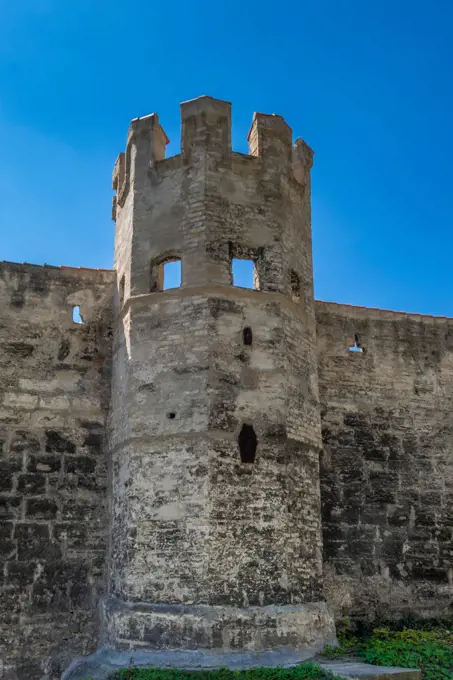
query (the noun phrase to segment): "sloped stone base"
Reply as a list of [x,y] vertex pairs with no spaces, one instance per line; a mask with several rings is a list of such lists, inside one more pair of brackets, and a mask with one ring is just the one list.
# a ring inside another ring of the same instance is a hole
[[161,668],[178,668],[195,671],[207,670],[226,666],[233,670],[262,666],[267,667],[290,667],[309,660],[315,662],[336,676],[353,680],[420,680],[421,674],[420,670],[394,667],[382,667],[359,662],[343,662],[339,660],[324,662],[312,659],[310,650],[300,651],[283,649],[258,652],[229,652],[183,651],[172,650],[160,651],[118,652],[106,649],[100,650],[91,656],[73,662],[63,675],[61,680],[109,680],[118,677],[120,669],[132,666],[151,666]]
[[121,668],[126,668],[130,666],[151,666],[159,668],[176,668],[197,671],[226,667],[236,670],[260,666],[269,667],[294,666],[311,658],[314,653],[310,650],[291,650],[282,648],[277,650],[271,650],[260,652],[224,652],[189,650],[131,651],[120,652],[106,649],[99,649],[96,653],[82,659],[75,660],[68,668],[62,676],[61,680],[104,680],[117,677]]
[[313,657],[327,644],[336,645],[334,621],[325,603],[321,602],[295,606],[273,606],[242,608],[202,605],[192,606],[175,605],[127,604],[108,597],[102,604],[102,647],[93,655],[73,662],[63,675],[63,680],[102,680],[114,676],[120,669],[131,665],[167,668],[206,669],[224,666],[237,669],[258,666],[291,666]]
[[325,602],[319,602],[293,606],[292,605],[239,608],[227,606],[127,604],[112,597],[103,601],[103,645],[119,650],[134,649],[158,649],[240,651],[258,651],[282,648],[319,650],[326,644],[336,644],[334,620]]

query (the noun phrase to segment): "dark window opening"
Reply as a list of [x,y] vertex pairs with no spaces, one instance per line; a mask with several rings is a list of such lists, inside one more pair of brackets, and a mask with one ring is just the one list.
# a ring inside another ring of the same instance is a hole
[[257,444],[257,437],[252,425],[243,424],[238,439],[241,461],[244,463],[253,463],[255,460]]
[[232,258],[232,280],[234,286],[250,289],[259,289],[259,281],[256,266],[254,260],[236,258]]
[[72,314],[73,322],[77,324],[84,324],[85,322],[82,315],[81,314],[79,305],[73,307]]
[[121,309],[124,303],[125,287],[125,276],[123,275],[120,280],[119,287],[119,303]]
[[172,419],[174,419],[176,417],[176,413],[174,412],[171,412],[167,413],[167,418]]
[[300,278],[298,274],[293,270],[291,270],[290,279],[292,300],[297,303],[300,303],[301,287]]
[[362,353],[363,352],[363,348],[362,348],[360,343],[358,334],[354,334],[354,344],[348,348],[350,352]]
[[245,327],[243,330],[243,343],[248,346],[252,345],[253,336],[252,333],[252,329],[249,327]]

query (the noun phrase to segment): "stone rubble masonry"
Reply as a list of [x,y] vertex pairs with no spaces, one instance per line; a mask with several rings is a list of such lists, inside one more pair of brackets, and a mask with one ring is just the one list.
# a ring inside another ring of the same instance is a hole
[[[407,314],[316,302],[318,362],[324,445],[321,466],[324,544],[324,566],[326,594],[337,616],[350,616],[369,621],[412,617],[453,619],[453,319]],[[363,349],[362,353],[347,351],[357,334]]]
[[[156,114],[132,120],[124,151],[114,164],[112,213],[116,223],[113,271],[0,263],[0,677],[6,680],[55,680],[78,657],[101,659],[105,654],[168,654],[243,655],[304,656],[335,640],[333,614],[370,622],[411,616],[452,618],[453,572],[453,320],[314,302],[310,202],[310,171],[314,154],[301,138],[292,143],[292,131],[280,116],[255,113],[249,135],[249,154],[234,153],[231,144],[231,104],[207,96],[181,104],[181,154],[165,159],[167,139]],[[256,290],[232,286],[232,258],[254,260]],[[165,262],[181,259],[182,286],[163,291]],[[79,305],[84,323],[73,323],[72,308]]]
[[[106,583],[105,554],[107,535],[106,493],[107,463],[104,445],[104,421],[109,402],[112,322],[112,300],[115,278],[113,271],[92,270],[0,262],[0,373],[1,377],[0,422],[0,678],[26,678],[57,677],[74,656],[92,651],[96,646],[99,626],[95,604]],[[87,324],[79,325],[73,322],[72,307],[79,304]]]

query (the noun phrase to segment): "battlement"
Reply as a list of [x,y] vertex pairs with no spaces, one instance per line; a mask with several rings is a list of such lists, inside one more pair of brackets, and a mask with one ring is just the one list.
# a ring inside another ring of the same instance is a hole
[[92,319],[96,319],[103,313],[104,307],[109,306],[116,276],[113,270],[63,266],[43,265],[2,261],[0,265],[0,300],[4,317],[10,315],[16,319],[27,320],[34,318],[46,319],[59,318],[61,325],[73,326],[72,311],[74,307],[79,307],[85,322],[89,323]]
[[181,153],[165,159],[165,149],[169,141],[156,113],[132,120],[128,132],[125,152],[120,153],[114,167],[112,182],[116,195],[113,200],[112,219],[116,220],[117,206],[123,206],[128,194],[132,179],[140,166],[140,171],[146,175],[159,174],[189,166],[196,166],[202,163],[235,165],[243,169],[246,157],[251,161],[247,166],[295,179],[303,188],[307,183],[307,172],[312,166],[313,152],[304,140],[299,138],[292,142],[292,130],[281,115],[274,114],[254,113],[250,130],[247,138],[249,145],[249,155],[232,151],[232,103],[204,95],[195,99],[181,103]]

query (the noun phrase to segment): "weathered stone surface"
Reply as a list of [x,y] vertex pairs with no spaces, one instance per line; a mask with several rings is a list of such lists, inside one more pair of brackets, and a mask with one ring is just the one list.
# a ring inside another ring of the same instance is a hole
[[[453,328],[453,320],[345,306],[318,302],[316,306],[320,389],[323,425],[323,452],[321,467],[326,592],[337,616],[345,615],[368,621],[413,617],[451,618],[453,595],[453,555],[452,540],[453,458],[451,454],[453,442],[453,349],[449,343]],[[350,352],[356,334],[364,352]]]
[[[112,460],[112,509],[111,592],[118,600],[143,605],[148,613],[123,611],[120,620],[105,608],[104,634],[109,646],[187,648],[231,647],[258,649],[281,646],[308,647],[313,626],[291,624],[291,607],[303,620],[306,605],[322,610],[322,560],[319,486],[319,456],[322,442],[316,374],[315,323],[312,283],[309,176],[304,188],[294,179],[291,162],[291,131],[281,117],[258,115],[252,127],[254,139],[248,161],[231,151],[231,112],[229,103],[204,98],[182,104],[182,156],[167,160],[157,156],[156,135],[163,134],[156,115],[131,123],[123,188],[117,187],[115,265],[122,286],[118,293],[109,438]],[[232,287],[232,260],[236,257],[254,260],[256,290]],[[182,260],[182,288],[163,291],[162,266],[169,258]],[[319,639],[333,637],[333,621],[328,615],[320,626]],[[184,606],[179,622],[155,607]],[[288,618],[270,615],[267,607],[282,607]],[[301,289],[296,303],[291,287],[295,274]],[[228,627],[235,642],[227,643]],[[251,340],[244,343],[244,328]]]
[[121,649],[198,649],[225,651],[249,650],[258,652],[263,650],[280,648],[305,650],[314,653],[327,643],[335,644],[333,618],[325,602],[313,603],[302,605],[284,605],[252,606],[244,608],[218,605],[169,605],[125,604],[115,598],[107,598],[103,604],[103,618],[106,625],[106,634],[102,641],[106,646]]
[[[72,401],[88,396],[105,413],[109,398],[109,328],[111,324],[114,272],[108,272],[1,263],[0,268],[0,370],[3,394],[0,400],[0,558],[2,577],[0,583],[0,664],[3,680],[57,678],[75,655],[88,653],[96,648],[98,625],[96,607],[99,592],[103,586],[103,570],[99,568],[99,557],[104,561],[106,542],[105,454],[99,440],[95,456],[85,442],[92,432],[88,423],[77,419]],[[98,358],[96,366],[88,366],[83,358],[87,336],[94,339]],[[77,325],[72,320],[73,304],[81,304],[86,325]],[[84,541],[76,540],[74,525],[64,523],[74,519],[83,525]],[[91,290],[91,305],[85,309],[77,297],[85,295]],[[92,431],[103,434],[102,415]],[[19,292],[21,303],[10,305],[9,300]],[[79,468],[83,466],[83,483],[79,483]],[[86,490],[88,478],[92,481],[90,490]],[[100,484],[93,482],[99,474]]]

